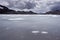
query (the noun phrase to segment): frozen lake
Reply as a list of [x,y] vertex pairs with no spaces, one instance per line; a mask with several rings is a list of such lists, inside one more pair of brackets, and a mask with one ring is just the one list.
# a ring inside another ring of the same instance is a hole
[[0,15],[0,40],[60,40],[60,15]]

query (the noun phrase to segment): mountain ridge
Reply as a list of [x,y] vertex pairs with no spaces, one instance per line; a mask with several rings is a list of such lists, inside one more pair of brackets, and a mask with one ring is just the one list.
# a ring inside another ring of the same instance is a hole
[[31,11],[16,11],[8,8],[8,7],[1,5],[0,6],[0,14],[56,14],[60,15],[60,10],[57,10],[49,11],[45,13],[35,13]]

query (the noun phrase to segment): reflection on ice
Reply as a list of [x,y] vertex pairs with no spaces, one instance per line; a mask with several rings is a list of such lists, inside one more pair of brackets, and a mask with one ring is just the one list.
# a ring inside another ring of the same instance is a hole
[[9,18],[11,19],[7,19],[10,20],[25,20],[22,18]]
[[32,33],[40,33],[40,31],[32,31]]
[[22,38],[24,38],[23,34],[21,37]]
[[7,30],[9,30],[8,26],[6,29]]
[[2,19],[7,19],[7,17],[2,17]]
[[56,37],[57,40],[60,38]]

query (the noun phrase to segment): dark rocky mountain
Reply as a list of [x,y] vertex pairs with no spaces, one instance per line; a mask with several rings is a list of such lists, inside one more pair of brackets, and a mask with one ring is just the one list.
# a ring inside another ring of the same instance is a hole
[[16,11],[8,8],[4,6],[0,5],[0,14],[38,14],[31,11],[27,12],[28,11],[24,12],[26,11]]
[[55,14],[60,15],[60,10],[53,10],[55,11],[51,11],[44,13],[47,14]]

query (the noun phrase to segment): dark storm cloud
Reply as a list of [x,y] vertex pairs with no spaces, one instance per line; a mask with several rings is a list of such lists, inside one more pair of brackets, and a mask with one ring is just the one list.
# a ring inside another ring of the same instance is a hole
[[60,10],[60,2],[55,2],[55,5],[51,8],[52,12],[54,10]]

